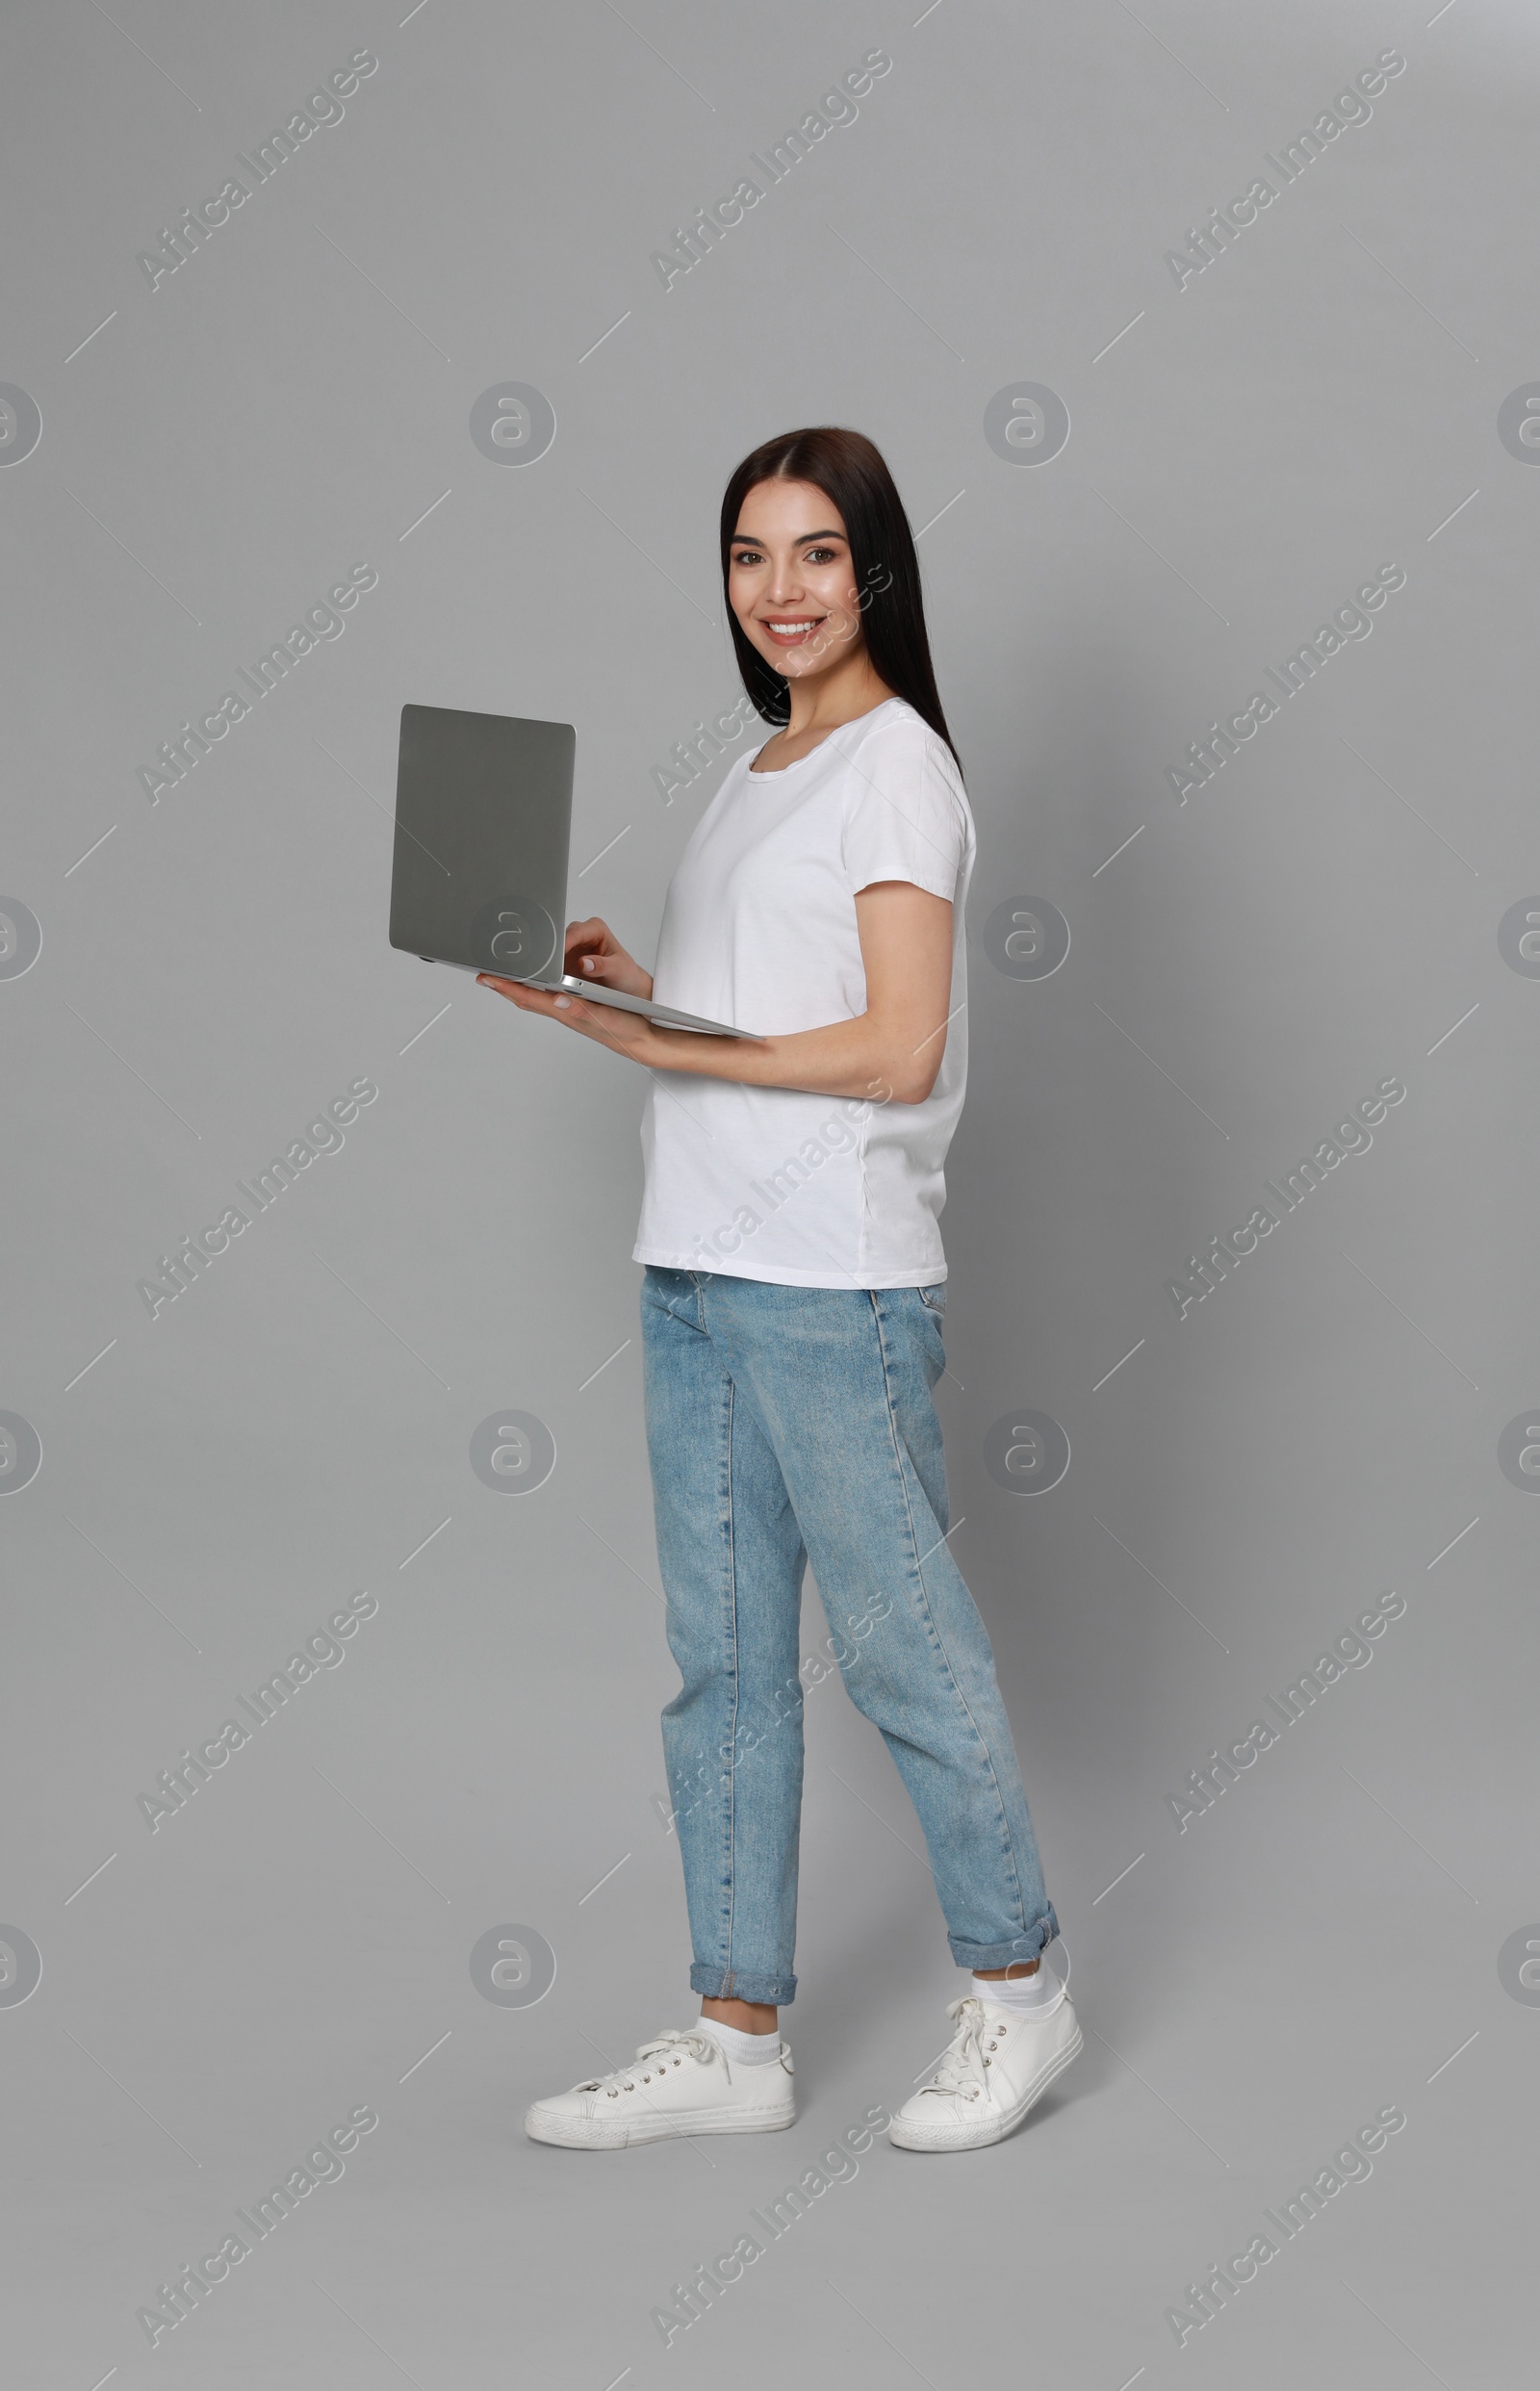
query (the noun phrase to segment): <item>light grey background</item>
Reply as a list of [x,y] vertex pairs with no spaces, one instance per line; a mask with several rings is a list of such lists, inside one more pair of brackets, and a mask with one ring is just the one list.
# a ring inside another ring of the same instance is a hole
[[[1534,1504],[1498,1464],[1502,1432],[1540,1397],[1532,1218],[1536,982],[1499,953],[1499,921],[1540,888],[1533,795],[1534,460],[1499,440],[1502,402],[1540,373],[1530,183],[1540,38],[1515,0],[1152,1],[720,8],[699,0],[269,5],[67,0],[6,13],[0,95],[10,281],[0,375],[41,409],[37,447],[0,473],[8,574],[5,894],[42,925],[38,960],[0,987],[7,1048],[1,1403],[41,1436],[41,1468],[0,1504],[9,1637],[4,1917],[42,1953],[38,1990],[1,2012],[16,2382],[340,2385],[980,2382],[1511,2385],[1533,2348],[1525,2222],[1539,2017],[1499,1951],[1540,1915],[1534,1862]],[[836,1685],[811,1692],[793,2133],[582,2159],[526,2145],[521,2111],[694,2009],[655,1712],[670,1692],[639,1402],[635,1071],[385,944],[396,719],[404,699],[576,722],[575,898],[650,958],[667,878],[722,764],[664,804],[654,776],[696,722],[737,699],[713,553],[721,484],[751,444],[808,421],[857,424],[886,450],[918,530],[940,682],[977,813],[969,1099],[950,1166],[947,1438],[958,1552],[994,1639],[1088,2039],[1064,2089],[1005,2147],[929,2167],[880,2145],[667,2350],[649,2314],[872,2104],[906,2098],[961,1988],[894,1772]],[[1408,2119],[1374,2165],[1180,2351],[1162,2313],[1385,2104]],[[346,2164],[153,2351],[134,2314],[357,2104],[380,2118]],[[1392,1073],[1405,1102],[1185,1320],[1164,1283]],[[1387,562],[1406,585],[1208,785],[1178,804],[1167,769]],[[1405,1616],[1204,1814],[1179,1833],[1168,1798],[1388,1587]],[[346,1650],[154,1833],[139,1799],[360,1587],[379,1604]],[[649,257],[880,43],[892,69],[703,261],[666,289]],[[378,70],[188,262],[152,288],[135,258],[362,46]],[[153,1321],[135,1284],[363,1075],[378,1100]],[[359,561],[378,586],[156,805],[136,775]],[[1165,256],[1393,45],[1407,67],[1208,270],[1179,287]],[[1039,983],[994,968],[981,933],[996,905],[1032,895],[1064,913],[1068,957]],[[1063,1427],[1069,1470],[1033,1502],[988,1474],[988,1431],[1023,1406]],[[984,437],[990,399],[1018,381],[1055,392],[1072,428],[1046,465],[1009,464]],[[495,465],[470,433],[477,398],[511,381],[544,396],[557,430],[536,464]],[[556,1980],[533,2007],[481,1997],[472,1949],[515,1923],[550,1943]],[[551,1475],[511,1500],[472,1469],[474,1432],[514,1411],[554,1439]]]

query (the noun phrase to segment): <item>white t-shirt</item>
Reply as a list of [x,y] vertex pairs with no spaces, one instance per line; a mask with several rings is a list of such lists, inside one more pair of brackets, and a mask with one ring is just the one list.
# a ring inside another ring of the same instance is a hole
[[808,755],[777,772],[753,773],[751,754],[737,758],[691,836],[666,894],[654,988],[658,1002],[768,1036],[791,1033],[860,1016],[867,1004],[854,897],[874,881],[907,880],[953,902],[953,964],[943,1056],[933,1093],[920,1104],[878,1103],[668,1071],[654,1072],[641,1125],[646,1187],[633,1260],[801,1286],[885,1287],[932,1284],[947,1275],[937,1219],[945,1199],[943,1164],[964,1095],[967,1046],[964,907],[975,852],[974,822],[952,754],[907,702],[895,697],[832,733]]

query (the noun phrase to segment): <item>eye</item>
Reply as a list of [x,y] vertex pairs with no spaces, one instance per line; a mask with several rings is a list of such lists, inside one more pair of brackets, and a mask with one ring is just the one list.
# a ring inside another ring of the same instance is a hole
[[763,561],[762,553],[749,548],[744,548],[735,552],[732,560],[735,565],[751,566]]
[[834,562],[836,551],[821,546],[808,551],[806,560],[810,563]]

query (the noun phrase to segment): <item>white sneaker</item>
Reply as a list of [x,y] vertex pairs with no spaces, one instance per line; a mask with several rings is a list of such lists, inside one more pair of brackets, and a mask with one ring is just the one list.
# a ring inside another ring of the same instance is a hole
[[904,2104],[890,2121],[889,2139],[895,2146],[919,2151],[977,2148],[1005,2139],[1083,2047],[1083,2036],[1066,1989],[1040,2012],[1018,2013],[970,1994],[947,2006],[957,2031],[931,2082]]
[[535,2141],[574,2148],[618,2148],[672,2137],[717,2133],[772,2131],[791,2126],[795,2117],[792,2053],[782,2040],[777,2060],[734,2068],[720,2041],[699,2027],[685,2031],[666,2030],[640,2045],[632,2065],[581,2082],[568,2091],[535,2102],[525,2117],[525,2132]]

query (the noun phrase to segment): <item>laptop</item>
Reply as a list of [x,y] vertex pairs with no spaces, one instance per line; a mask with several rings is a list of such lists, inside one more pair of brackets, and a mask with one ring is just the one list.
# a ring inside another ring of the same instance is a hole
[[576,736],[572,725],[409,704],[401,711],[389,935],[392,945],[425,960],[498,976],[641,1015],[661,1025],[760,1041],[756,1034],[568,975],[563,966]]

